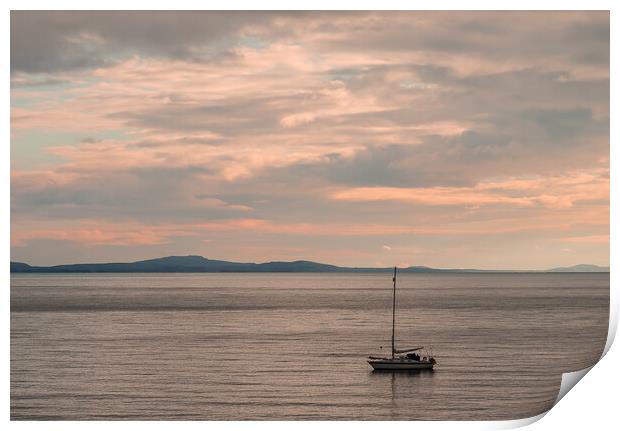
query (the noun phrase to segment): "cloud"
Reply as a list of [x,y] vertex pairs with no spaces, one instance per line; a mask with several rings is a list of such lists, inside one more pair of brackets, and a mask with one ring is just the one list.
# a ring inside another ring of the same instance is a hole
[[369,201],[399,201],[427,205],[440,205],[475,206],[476,210],[483,206],[489,205],[522,206],[533,206],[538,205],[553,208],[568,208],[581,201],[607,202],[609,198],[609,186],[606,171],[590,173],[573,173],[565,177],[544,177],[532,179],[507,179],[502,181],[482,182],[472,187],[440,187],[418,188],[369,187],[336,190],[330,195],[331,199],[362,202]]
[[320,52],[324,56],[332,54],[343,59],[345,64],[351,64],[353,56],[365,52],[410,55],[409,62],[446,65],[456,64],[461,72],[470,73],[492,70],[496,71],[528,62],[540,67],[570,68],[579,74],[604,74],[609,64],[609,12],[422,12],[256,12],[192,11],[12,11],[11,16],[11,66],[14,71],[41,72],[114,65],[119,59],[135,54],[146,56],[204,62],[223,54],[230,54],[237,45],[258,48],[274,43],[288,44],[302,41],[307,48]]
[[31,72],[53,71],[105,66],[115,64],[119,57],[140,53],[148,55],[190,59],[205,61],[226,50],[226,37],[235,37],[244,25],[257,24],[270,19],[269,15],[260,12],[250,13],[243,12],[157,11],[11,11],[11,70]]
[[165,227],[151,227],[130,223],[120,226],[116,224],[102,223],[97,224],[91,221],[80,225],[68,228],[58,228],[18,230],[12,233],[11,242],[13,246],[24,246],[30,241],[37,239],[56,240],[72,242],[94,246],[105,245],[126,246],[147,245],[166,244],[170,236],[184,236],[189,233],[181,229]]
[[[355,256],[369,263],[379,260],[387,241],[399,260],[410,260],[410,245],[396,242],[425,240],[422,256],[434,256],[438,267],[448,255],[431,250],[453,250],[454,256],[463,256],[461,237],[487,251],[536,239],[557,251],[558,238],[598,238],[574,243],[595,248],[604,259],[609,195],[609,16],[608,12],[130,12],[15,12],[11,16],[12,233],[22,253],[40,256],[41,241],[74,245],[63,249],[75,254],[79,246],[123,248],[119,256],[129,256],[127,245],[162,250],[208,245],[250,258],[262,247],[284,250],[313,250],[317,257]],[[543,257],[523,252],[523,259],[541,264]],[[338,244],[325,245],[324,236],[339,237]]]
[[604,235],[596,235],[576,236],[559,238],[559,241],[573,243],[596,243],[609,244],[609,234]]
[[[467,237],[484,235],[493,236],[511,233],[547,231],[566,231],[570,229],[570,224],[559,224],[530,222],[507,225],[505,221],[447,224],[440,227],[432,226],[397,225],[384,223],[316,222],[303,222],[289,223],[264,219],[240,218],[216,219],[204,222],[184,223],[141,223],[129,220],[122,223],[114,223],[99,219],[76,219],[69,225],[63,222],[63,227],[43,227],[39,224],[26,224],[13,230],[11,241],[13,246],[24,246],[35,240],[51,240],[71,242],[94,246],[102,245],[128,246],[166,244],[179,237],[193,237],[200,238],[217,236],[223,238],[235,236],[240,233],[244,235],[273,234],[297,237],[311,236],[344,238],[349,237],[381,237],[414,234],[420,236],[454,236]],[[383,250],[391,251],[392,247],[384,245]]]

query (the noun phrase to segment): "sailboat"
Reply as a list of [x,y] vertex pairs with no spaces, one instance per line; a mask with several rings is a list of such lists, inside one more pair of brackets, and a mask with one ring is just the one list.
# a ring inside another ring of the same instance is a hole
[[[393,298],[392,321],[391,357],[384,357],[368,356],[368,362],[374,370],[413,370],[432,369],[436,363],[435,359],[431,356],[426,354],[423,346],[404,349],[395,349],[395,319],[396,297],[396,274],[397,268],[394,266],[393,285]],[[421,356],[418,352],[422,353]]]

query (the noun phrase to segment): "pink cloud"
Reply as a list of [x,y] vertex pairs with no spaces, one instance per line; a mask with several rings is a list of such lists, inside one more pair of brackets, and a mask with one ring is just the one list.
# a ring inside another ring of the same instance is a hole
[[[457,13],[361,13],[332,15],[309,14],[300,19],[284,16],[243,27],[238,34],[261,41],[259,48],[232,37],[231,50],[213,58],[211,51],[225,48],[197,44],[188,48],[197,61],[136,49],[140,54],[100,68],[12,74],[11,133],[27,146],[13,153],[22,159],[12,174],[13,243],[21,247],[38,238],[90,245],[159,245],[186,236],[209,242],[214,237],[236,239],[230,243],[241,249],[247,238],[291,236],[290,243],[304,244],[304,237],[326,236],[347,245],[347,253],[373,262],[386,242],[401,261],[411,258],[390,236],[417,235],[442,239],[441,252],[468,235],[468,244],[492,235],[537,238],[545,234],[553,241],[605,245],[609,220],[608,135],[609,110],[606,83],[610,73],[605,62],[575,62],[601,44],[593,40],[574,45],[560,39],[574,28],[605,29],[606,14],[505,14],[487,14],[474,20]],[[68,46],[86,44],[98,50],[111,47],[102,34],[84,30],[60,41]],[[66,142],[50,148],[30,137],[50,132],[96,138],[89,143]],[[577,112],[577,132],[561,142],[545,127]],[[510,37],[471,30],[478,21],[509,30]],[[439,27],[443,50],[415,34],[436,35]],[[371,252],[356,249],[363,241],[346,242],[345,236],[372,237],[364,244]],[[28,169],[30,147],[39,151],[36,168]],[[542,46],[530,43],[540,34],[553,34]],[[55,81],[63,84],[42,89],[41,83]],[[260,246],[247,252],[261,255]]]
[[[569,231],[573,223],[603,223],[603,221],[589,218],[590,214],[585,214],[583,220],[568,216],[565,221],[548,219],[539,216],[527,221],[519,218],[472,221],[468,220],[419,225],[409,225],[385,223],[290,223],[261,219],[244,218],[240,219],[217,220],[201,223],[169,224],[146,224],[133,221],[115,223],[99,220],[81,220],[64,227],[37,228],[29,224],[12,229],[12,246],[22,246],[35,239],[45,239],[67,241],[90,245],[116,245],[123,246],[164,244],[177,237],[186,237],[209,238],[214,233],[236,233],[240,232],[281,234],[299,236],[324,236],[333,237],[362,236],[366,237],[410,234],[436,236],[472,236],[495,235],[534,231],[556,232]],[[587,237],[565,237],[563,241],[571,242],[604,241],[606,236],[599,235]],[[386,251],[392,247],[383,246]]]
[[329,194],[330,199],[357,202],[382,201],[398,201],[432,206],[441,205],[463,205],[475,208],[485,205],[503,205],[520,207],[541,206],[552,208],[569,208],[577,202],[598,200],[607,201],[609,197],[609,184],[606,170],[599,171],[570,173],[564,176],[542,177],[531,179],[509,178],[501,181],[483,182],[471,187],[438,187],[416,188],[376,187],[362,187],[342,189],[333,191]]
[[166,244],[171,236],[184,236],[190,233],[177,228],[139,225],[135,223],[131,223],[122,225],[106,223],[97,224],[91,222],[79,224],[75,227],[39,229],[15,229],[11,235],[11,246],[23,246],[29,241],[41,239],[67,241],[91,246],[104,245],[129,246]]
[[573,243],[609,243],[609,234],[603,235],[593,235],[575,236],[563,237],[558,239],[559,241]]

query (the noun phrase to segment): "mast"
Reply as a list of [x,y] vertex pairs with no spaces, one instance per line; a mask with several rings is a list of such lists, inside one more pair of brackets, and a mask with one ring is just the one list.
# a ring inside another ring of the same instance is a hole
[[393,306],[392,333],[392,337],[391,341],[392,347],[392,359],[396,358],[395,357],[395,306],[396,284],[396,266],[394,267],[393,286]]

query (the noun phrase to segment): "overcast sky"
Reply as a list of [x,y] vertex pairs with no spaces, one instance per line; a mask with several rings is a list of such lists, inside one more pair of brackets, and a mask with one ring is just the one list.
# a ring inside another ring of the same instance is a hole
[[168,255],[200,254],[208,258],[256,262],[303,259],[353,266],[416,265],[513,269],[538,269],[582,263],[609,265],[609,14],[605,12],[384,12],[322,13],[124,12],[11,12],[11,259],[39,265],[99,261],[129,261]]

